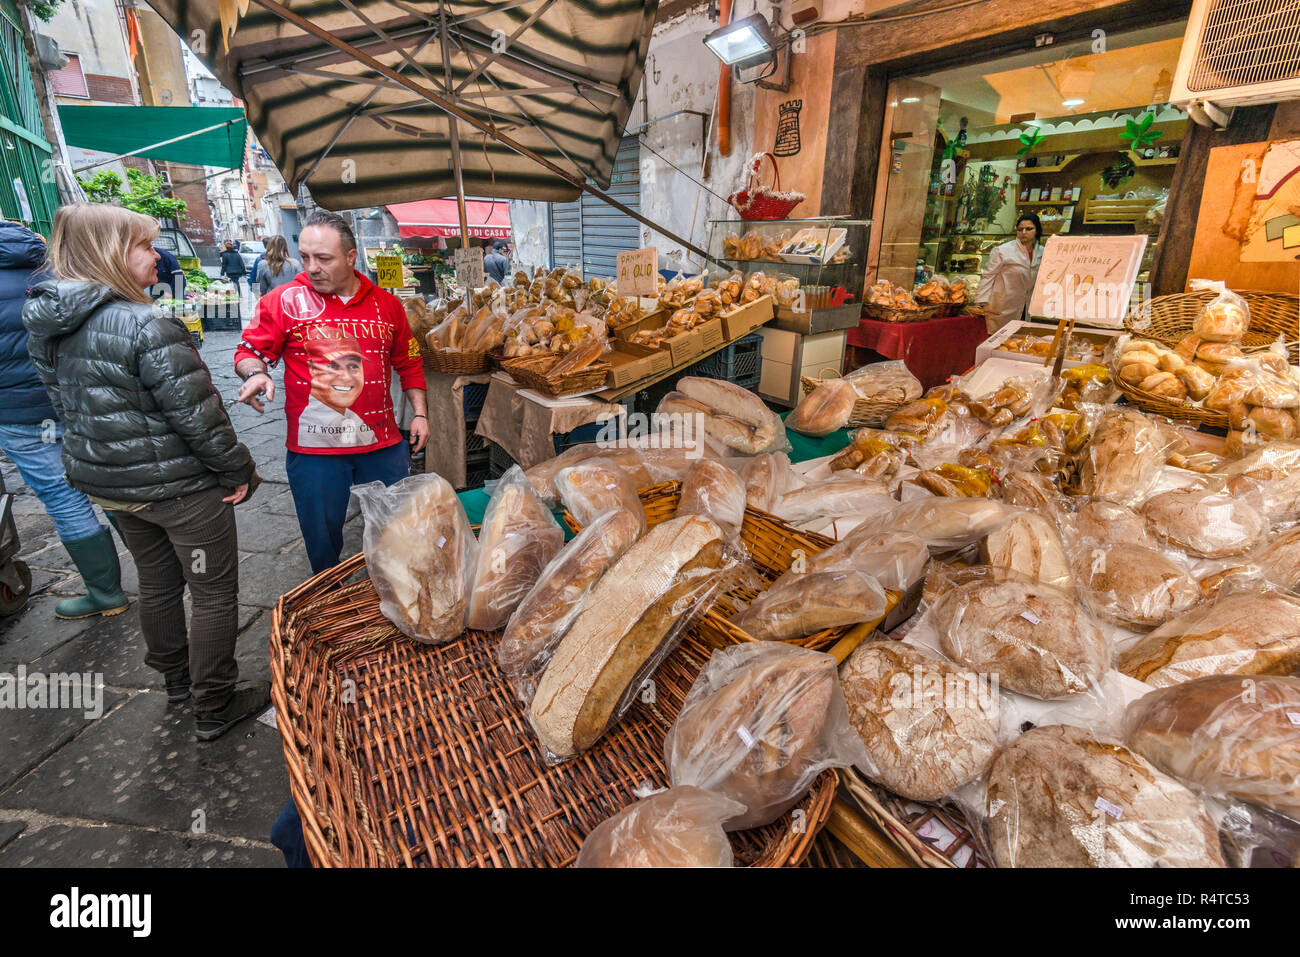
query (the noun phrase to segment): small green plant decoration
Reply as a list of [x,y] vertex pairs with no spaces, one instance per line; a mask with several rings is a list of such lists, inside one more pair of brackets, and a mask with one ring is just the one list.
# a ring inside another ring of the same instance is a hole
[[1100,176],[1104,184],[1113,189],[1117,188],[1124,182],[1131,178],[1136,170],[1136,166],[1127,155],[1121,154],[1118,161],[1114,164],[1103,168],[1100,172]]
[[1016,152],[1018,156],[1025,156],[1040,142],[1043,137],[1040,128],[1031,126],[1019,135],[1019,140],[1023,146]]
[[1121,140],[1128,141],[1129,148],[1140,154],[1143,149],[1152,146],[1155,140],[1163,136],[1163,131],[1151,131],[1155,113],[1146,113],[1138,123],[1131,118],[1126,118],[1126,131],[1120,134]]

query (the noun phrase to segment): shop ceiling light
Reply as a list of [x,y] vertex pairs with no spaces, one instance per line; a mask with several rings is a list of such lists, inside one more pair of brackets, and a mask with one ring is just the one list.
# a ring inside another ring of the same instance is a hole
[[1064,100],[1062,105],[1067,108],[1072,108],[1083,105],[1085,103],[1084,99],[1070,99]]
[[920,97],[906,97],[901,101],[908,104],[920,102]]
[[770,57],[775,53],[775,42],[767,20],[760,14],[755,14],[714,30],[704,38],[705,45],[720,59],[723,64],[745,66]]

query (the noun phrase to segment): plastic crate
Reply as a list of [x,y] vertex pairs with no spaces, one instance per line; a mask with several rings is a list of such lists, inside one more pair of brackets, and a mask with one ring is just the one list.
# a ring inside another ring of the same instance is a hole
[[751,389],[757,386],[761,375],[761,353],[762,335],[752,334],[732,343],[710,356],[696,363],[684,371],[683,375],[699,376],[730,381],[744,388]]
[[474,433],[472,425],[467,424],[465,442],[465,450],[467,457],[479,454],[486,455],[488,448],[488,438]]
[[490,473],[490,478],[498,478],[516,464],[509,454],[501,447],[495,443],[489,441],[488,446],[489,453]]
[[463,401],[464,417],[467,423],[478,418],[486,399],[489,387],[489,383],[466,383],[463,388]]
[[488,479],[492,477],[489,451],[485,448],[480,451],[466,456],[466,484],[461,488],[472,489],[481,487]]

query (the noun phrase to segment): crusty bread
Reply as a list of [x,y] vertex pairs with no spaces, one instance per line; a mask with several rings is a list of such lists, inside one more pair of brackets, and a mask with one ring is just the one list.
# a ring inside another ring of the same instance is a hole
[[1278,593],[1229,593],[1210,605],[1191,609],[1145,636],[1121,654],[1117,665],[1121,671],[1158,688],[1213,674],[1286,674],[1300,667],[1300,599]]
[[702,788],[682,786],[665,790],[636,802],[601,823],[586,836],[574,867],[587,868],[729,867],[733,865],[733,850],[722,824],[726,819],[744,811],[743,805]]
[[615,717],[626,693],[647,664],[654,660],[669,632],[694,608],[694,596],[708,577],[723,567],[722,539],[718,526],[706,519],[692,516],[663,521],[629,549],[597,583],[581,613],[560,642],[540,681],[530,711],[531,721],[543,745],[556,757],[567,758],[591,747]]
[[774,503],[787,489],[794,478],[788,456],[783,452],[761,454],[750,459],[741,466],[739,475],[745,486],[746,503],[749,507],[770,512]]
[[739,536],[746,505],[745,490],[736,474],[721,463],[707,459],[700,459],[683,479],[676,516],[701,515],[715,521],[727,540],[734,540]]
[[710,378],[687,376],[677,381],[677,389],[691,399],[711,407],[716,413],[738,420],[758,430],[771,425],[776,416],[756,394],[728,381]]
[[873,761],[873,781],[910,800],[933,802],[985,772],[997,749],[997,689],[981,694],[974,676],[940,657],[896,641],[877,641],[860,644],[839,669],[849,717]]
[[473,588],[469,603],[466,627],[484,632],[503,628],[517,605],[536,583],[543,570],[564,544],[564,533],[547,507],[543,505],[532,491],[531,486],[516,465],[508,472],[487,506],[479,538],[479,549]]
[[823,518],[832,518],[855,514],[888,498],[889,490],[885,483],[862,476],[855,472],[840,472],[827,479],[809,484],[785,493],[774,503],[771,510],[775,515],[794,525]]
[[1068,725],[1049,725],[1028,730],[993,760],[987,787],[988,834],[995,865],[1002,867],[1223,867],[1224,862],[1215,825],[1197,795],[1114,739]]
[[1150,486],[1163,462],[1166,443],[1159,428],[1139,412],[1128,409],[1116,409],[1105,416],[1095,430],[1092,441],[1085,453],[1080,475],[1080,489],[1084,494],[1120,504],[1130,505],[1141,499]]
[[757,428],[731,416],[717,413],[714,408],[679,392],[668,393],[659,405],[657,411],[662,414],[675,414],[685,416],[699,416],[706,434],[731,449],[750,455],[766,451],[772,444],[775,438],[775,426],[769,422]]
[[1228,476],[1227,490],[1236,498],[1245,499],[1261,511],[1272,524],[1300,520],[1300,444],[1280,442],[1266,445],[1227,465],[1223,470]]
[[636,518],[625,509],[614,509],[600,515],[561,550],[542,572],[536,584],[518,605],[507,626],[498,649],[498,661],[504,673],[513,680],[525,701],[531,701],[536,678],[549,660],[550,654],[578,613],[595,584],[616,560],[635,542],[639,527]]
[[1266,806],[1300,821],[1300,677],[1262,676],[1246,679],[1235,676],[1209,676],[1154,691],[1129,705],[1124,718],[1128,745],[1166,773],[1215,795],[1227,796]]
[[562,470],[554,479],[554,483],[566,508],[580,526],[585,526],[599,514],[612,508],[625,508],[639,519],[641,530],[645,530],[645,514],[638,495],[636,483],[626,471],[601,459],[593,463],[585,463]]
[[786,419],[785,423],[788,428],[806,435],[821,437],[845,426],[852,414],[857,395],[851,383],[843,379],[831,379],[821,383],[806,396]]
[[539,498],[547,504],[553,506],[559,503],[560,497],[554,485],[554,479],[558,473],[564,469],[601,456],[607,451],[594,443],[584,443],[570,447],[559,455],[527,470],[526,474]]
[[841,570],[800,575],[788,573],[754,599],[748,607],[733,619],[734,624],[758,640],[783,640],[801,637],[839,626],[875,621],[883,617],[888,609],[888,597],[875,579],[859,570]]
[[1026,511],[1015,516],[987,536],[981,546],[981,558],[984,564],[1011,569],[1072,595],[1074,591],[1074,584],[1063,544],[1055,525],[1040,515]]
[[1243,305],[1226,297],[1209,302],[1193,322],[1193,333],[1207,342],[1216,343],[1240,342],[1248,330],[1249,316]]
[[1092,617],[1069,597],[1040,583],[1016,580],[988,580],[962,585],[947,592],[934,604],[934,623],[939,632],[944,654],[980,673],[998,673],[1002,687],[1044,700],[1084,692],[1094,686],[1110,665],[1109,647]]
[[1111,502],[1096,500],[1081,504],[1074,515],[1075,532],[1081,537],[1101,543],[1149,546],[1152,542],[1145,520],[1131,509]]
[[1138,545],[1087,543],[1075,551],[1075,577],[1080,593],[1093,613],[1106,620],[1131,627],[1154,628],[1195,605],[1202,596],[1197,583],[1186,569],[1161,552]]
[[[1014,509],[1001,503],[981,498],[934,498],[905,503],[879,517],[877,530],[908,531],[925,540],[932,551],[937,553],[972,544],[1017,513]],[[871,521],[878,521],[873,515]]]
[[[876,579],[884,588],[905,592],[923,578],[929,558],[929,551],[924,540],[910,532],[878,531],[874,523],[866,522],[854,529],[840,541],[823,551],[806,557],[802,568],[786,574],[810,573],[846,569],[861,571]],[[785,575],[773,585],[781,584]]]
[[1267,531],[1267,523],[1263,516],[1248,503],[1223,493],[1215,493],[1199,487],[1190,487],[1157,494],[1142,504],[1139,510],[1158,537],[1194,555],[1206,558],[1222,558],[1240,554],[1254,546]]

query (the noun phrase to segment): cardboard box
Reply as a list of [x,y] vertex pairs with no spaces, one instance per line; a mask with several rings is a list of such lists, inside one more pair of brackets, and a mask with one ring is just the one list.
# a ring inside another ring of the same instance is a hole
[[[1025,353],[1017,353],[997,349],[1012,337],[1029,335],[1050,340],[1055,333],[1056,325],[1051,323],[1032,323],[1020,321],[1013,321],[1000,329],[978,346],[976,353],[977,364],[992,356],[1043,366],[1046,357]],[[1070,341],[1083,340],[1105,348],[1113,338],[1122,333],[1122,329],[1113,330],[1094,328],[1083,329],[1076,325]],[[1063,368],[1071,368],[1085,363],[1068,357],[1063,364]],[[1100,358],[1089,361],[1101,362]]]
[[660,328],[667,322],[668,314],[666,310],[660,310],[649,314],[636,321],[620,327],[613,332],[612,339],[623,341],[629,341],[634,333],[645,330],[655,330]]
[[668,371],[672,366],[671,354],[666,350],[652,348],[634,343],[612,340],[613,351],[606,353],[603,359],[610,364],[611,369],[606,381],[609,388],[617,388]]
[[772,319],[774,315],[773,296],[765,295],[749,303],[744,304],[734,311],[721,317],[724,329],[724,341],[729,342],[742,338]]

